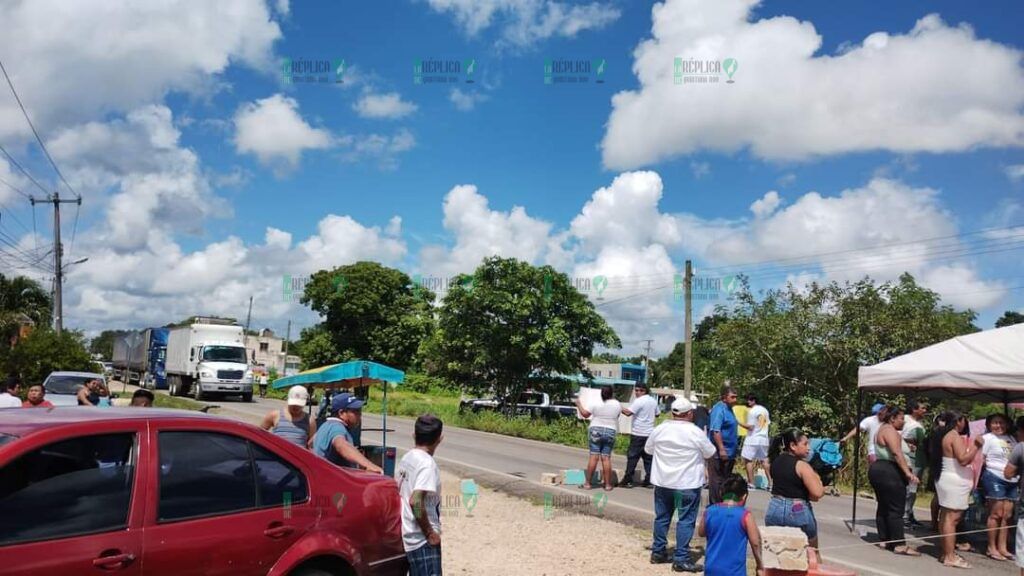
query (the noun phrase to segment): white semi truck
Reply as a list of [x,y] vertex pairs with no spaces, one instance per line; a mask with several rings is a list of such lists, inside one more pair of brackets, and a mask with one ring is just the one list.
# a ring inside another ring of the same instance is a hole
[[241,395],[245,402],[251,402],[253,394],[253,375],[249,363],[244,341],[244,328],[237,325],[206,323],[195,323],[171,328],[167,338],[166,371],[168,386],[171,395],[178,396],[192,395],[196,400],[202,400],[213,395]]

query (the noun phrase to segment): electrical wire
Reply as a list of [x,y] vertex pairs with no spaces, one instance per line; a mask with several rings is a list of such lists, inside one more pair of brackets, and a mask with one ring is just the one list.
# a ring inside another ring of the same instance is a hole
[[[0,145],[0,150],[11,164],[13,165],[33,183],[44,194],[48,195],[49,193],[46,188],[41,185],[33,176],[14,159],[2,145]],[[30,201],[32,198],[26,194],[23,193]]]
[[62,173],[48,151],[44,143],[29,116],[26,109],[21,100],[6,69],[3,64],[2,60],[0,60],[0,70],[3,74],[15,99],[45,156],[55,171],[62,182],[63,182],[70,192],[80,199],[81,197],[70,185],[64,177]]

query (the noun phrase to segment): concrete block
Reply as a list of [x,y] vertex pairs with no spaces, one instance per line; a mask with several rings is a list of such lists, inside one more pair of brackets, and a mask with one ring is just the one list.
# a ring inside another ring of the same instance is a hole
[[[599,466],[595,471],[591,480],[591,485],[603,485],[602,472]],[[623,470],[612,469],[612,484],[615,485],[619,484],[619,480],[623,475]]]
[[550,485],[557,485],[561,483],[561,475],[553,473],[542,473],[540,480],[541,484]]
[[582,486],[585,482],[586,479],[584,470],[576,469],[562,470],[562,484],[573,486]]
[[808,543],[806,535],[799,528],[774,526],[772,527],[760,527],[762,543],[762,556],[765,568],[770,569],[799,571],[806,572],[809,568],[807,551]]

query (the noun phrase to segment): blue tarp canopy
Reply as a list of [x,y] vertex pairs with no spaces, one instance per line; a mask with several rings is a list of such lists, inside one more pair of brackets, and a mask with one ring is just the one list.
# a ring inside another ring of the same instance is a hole
[[404,372],[388,366],[370,361],[356,360],[311,369],[292,376],[276,379],[273,384],[274,389],[288,388],[295,385],[303,385],[309,387],[319,386],[349,388],[384,383],[400,383],[404,381]]

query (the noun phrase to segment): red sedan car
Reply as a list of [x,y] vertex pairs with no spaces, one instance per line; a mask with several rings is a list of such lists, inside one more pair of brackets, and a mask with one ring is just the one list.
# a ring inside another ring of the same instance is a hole
[[37,575],[68,574],[183,575],[287,575],[305,576],[406,574],[407,564],[402,545],[399,492],[392,478],[341,469],[309,452],[248,425],[198,413],[137,408],[0,409],[0,570],[0,574]]

